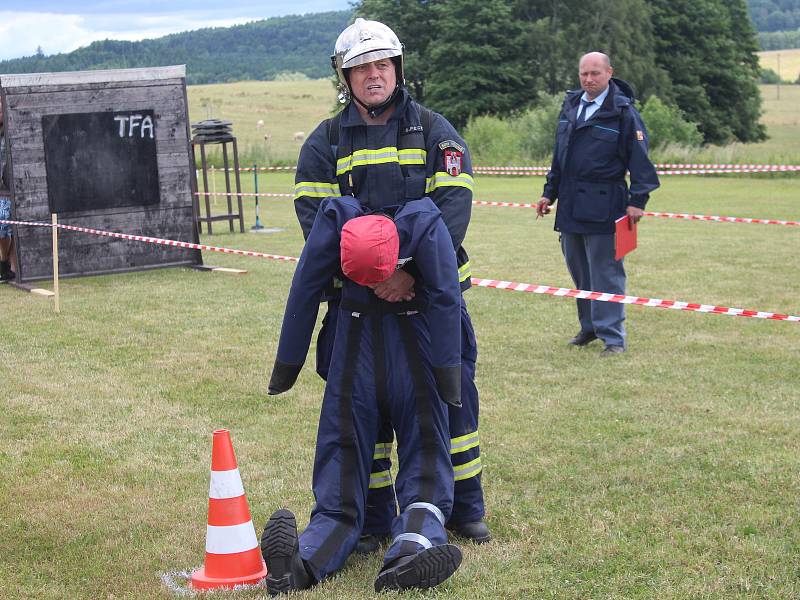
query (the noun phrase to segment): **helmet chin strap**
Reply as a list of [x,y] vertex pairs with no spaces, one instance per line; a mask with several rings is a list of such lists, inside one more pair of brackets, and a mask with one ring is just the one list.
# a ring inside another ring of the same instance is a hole
[[351,98],[366,110],[369,116],[374,119],[383,114],[394,100],[400,88],[400,84],[396,84],[395,88],[391,95],[383,102],[377,105],[373,105],[371,106],[364,103],[351,93]]

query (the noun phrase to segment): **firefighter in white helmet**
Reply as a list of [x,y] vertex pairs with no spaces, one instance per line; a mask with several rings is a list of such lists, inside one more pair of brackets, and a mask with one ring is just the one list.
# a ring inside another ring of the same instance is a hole
[[[395,33],[383,23],[358,18],[338,36],[331,60],[339,81],[342,112],[320,124],[304,143],[298,161],[295,189],[295,209],[304,235],[307,239],[323,198],[352,195],[373,211],[429,196],[441,211],[456,250],[462,293],[470,287],[470,263],[462,244],[470,220],[473,184],[471,158],[465,143],[447,119],[412,100],[404,84],[403,47]],[[482,469],[478,428],[478,394],[474,379],[477,350],[473,327],[462,295],[461,302],[461,372],[462,408],[452,408],[449,413],[450,449],[455,476],[454,502],[446,528],[457,535],[480,544],[492,538],[486,524],[481,479]],[[392,427],[387,415],[375,453],[362,538],[358,552],[377,550],[382,539],[391,536],[390,526],[397,513],[389,460],[392,443]],[[334,281],[324,298],[330,305],[317,341],[317,372],[327,379],[334,337],[339,293]],[[373,289],[377,297],[388,302],[408,301],[414,297],[415,270],[412,262]]]

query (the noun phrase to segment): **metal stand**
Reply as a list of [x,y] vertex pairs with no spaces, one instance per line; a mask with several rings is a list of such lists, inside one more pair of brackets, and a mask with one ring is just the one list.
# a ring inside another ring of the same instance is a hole
[[[237,143],[235,136],[224,139],[209,140],[201,139],[197,136],[192,142],[192,157],[196,165],[196,148],[200,147],[201,167],[205,196],[205,210],[206,216],[201,216],[200,205],[200,195],[195,195],[195,213],[197,222],[198,232],[202,234],[202,223],[206,223],[208,235],[212,234],[212,225],[214,221],[228,220],[230,232],[234,233],[234,219],[238,218],[241,233],[245,232],[244,225]],[[212,144],[222,144],[223,167],[225,175],[225,183],[228,213],[212,215],[208,179],[208,168],[205,147]],[[232,146],[235,179],[235,183],[238,212],[234,212],[233,208],[228,151],[227,147],[230,142]],[[198,186],[194,170],[193,177],[194,189],[197,190]]]

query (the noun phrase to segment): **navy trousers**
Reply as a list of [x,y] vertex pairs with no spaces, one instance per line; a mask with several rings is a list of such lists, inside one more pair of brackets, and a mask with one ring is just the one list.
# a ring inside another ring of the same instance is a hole
[[[486,515],[481,478],[482,468],[478,428],[479,418],[479,396],[475,381],[477,353],[476,335],[462,295],[461,310],[461,374],[462,408],[447,407],[450,433],[451,461],[454,469],[455,485],[452,513],[448,522],[460,524],[481,520]],[[385,419],[380,425],[370,477],[366,517],[363,532],[382,536],[389,535],[393,521],[398,512],[391,472],[391,460],[390,455],[394,437],[391,423]],[[336,324],[337,304],[331,301],[317,341],[317,371],[325,380],[333,353],[332,344]]]
[[[613,234],[577,234],[561,233],[561,245],[566,264],[577,289],[625,295],[626,279],[623,260],[615,260],[615,243]],[[607,345],[625,346],[625,331],[623,323],[625,319],[625,304],[577,299],[577,310],[581,331],[589,333],[593,332]]]
[[390,419],[397,436],[399,466],[395,488],[401,513],[393,512],[390,528],[394,540],[385,557],[387,563],[400,556],[416,553],[427,547],[448,543],[444,525],[452,510],[453,488],[453,470],[449,455],[450,440],[446,405],[439,398],[430,364],[430,341],[424,313],[407,316],[362,314],[358,316],[339,309],[335,319],[336,324],[318,433],[313,478],[313,489],[316,501],[308,527],[300,535],[300,553],[318,581],[340,569],[357,544],[364,525],[372,466],[380,425]]

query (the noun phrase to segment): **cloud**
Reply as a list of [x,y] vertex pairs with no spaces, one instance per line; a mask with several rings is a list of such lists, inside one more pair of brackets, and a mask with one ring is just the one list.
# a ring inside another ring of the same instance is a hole
[[[0,0],[3,8],[0,13],[0,60],[33,55],[40,46],[45,55],[72,51],[96,41],[107,39],[135,41],[209,27],[226,27],[275,16],[349,9],[349,0],[274,0],[268,3],[261,0],[229,0],[225,2],[197,0],[142,0],[135,2],[121,0],[83,1],[62,0],[58,1]],[[31,11],[32,6],[42,12]]]
[[226,27],[262,18],[257,16],[247,17],[206,19],[203,14],[183,15],[150,15],[116,14],[91,15],[21,12],[12,13],[5,11],[0,13],[0,60],[35,54],[40,46],[45,55],[69,52],[98,40],[111,39],[133,41],[164,36],[173,33],[209,27]]

